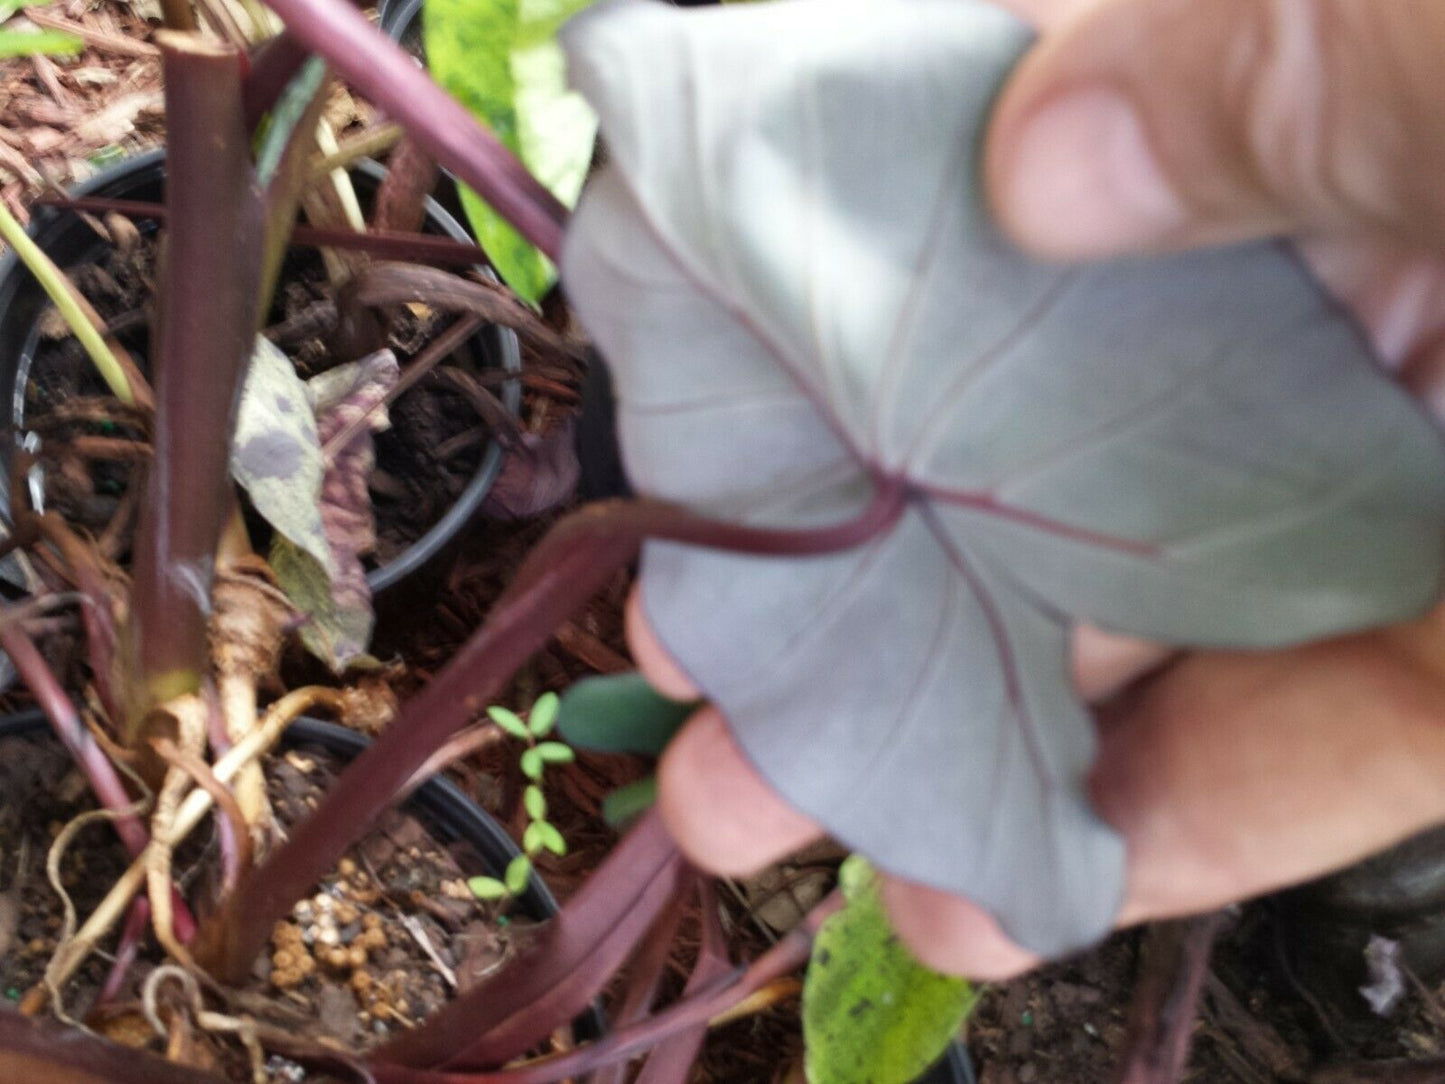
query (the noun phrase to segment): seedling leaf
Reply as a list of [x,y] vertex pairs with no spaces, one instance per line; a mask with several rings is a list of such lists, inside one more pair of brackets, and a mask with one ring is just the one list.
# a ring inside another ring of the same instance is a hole
[[558,764],[572,763],[575,759],[575,752],[568,746],[560,742],[549,741],[540,743],[535,747],[535,751],[542,760],[547,763]]
[[518,855],[511,860],[506,868],[504,876],[504,883],[509,892],[515,895],[519,895],[525,891],[532,871],[532,864],[530,858],[525,855]]
[[520,766],[525,776],[535,782],[541,779],[545,767],[545,763],[537,748],[529,748],[522,753],[520,760]]
[[503,899],[510,895],[507,886],[500,880],[487,876],[476,876],[469,879],[467,883],[474,896],[481,900],[488,901],[494,901]]
[[567,845],[559,830],[549,822],[543,821],[537,821],[531,827],[536,828],[543,846],[554,855],[561,856],[567,854]]
[[657,756],[697,706],[667,699],[655,691],[640,674],[630,673],[588,678],[575,683],[561,697],[557,723],[561,733],[572,746],[599,752],[624,753]]
[[992,227],[980,185],[984,119],[1032,33],[1004,10],[975,0],[802,0],[694,11],[634,0],[617,0],[576,17],[563,33],[570,76],[598,111],[610,157],[581,200],[562,255],[569,298],[615,373],[623,454],[638,493],[753,525],[798,528],[850,521],[870,502],[879,476],[908,485],[907,511],[888,532],[852,552],[798,559],[733,555],[666,542],[644,547],[642,604],[663,645],[725,715],[746,757],[789,802],[899,875],[967,896],[995,913],[1014,940],[1047,955],[1081,947],[1111,928],[1123,891],[1124,845],[1090,807],[1083,785],[1096,751],[1091,719],[1074,694],[1066,653],[1074,621],[1185,646],[1274,647],[1400,619],[1424,610],[1439,592],[1445,519],[1445,452],[1424,411],[1382,375],[1358,330],[1287,251],[1267,243],[1068,269],[1027,259]]
[[523,848],[526,854],[530,856],[538,853],[545,847],[541,830],[541,822],[533,822],[527,826],[523,834]]
[[529,714],[528,723],[532,736],[540,738],[550,733],[554,727],[558,715],[559,698],[555,692],[547,692],[538,698]]
[[539,821],[545,819],[548,809],[546,799],[540,787],[532,783],[525,788],[523,798],[525,810],[534,821]]
[[864,860],[855,855],[845,862],[839,875],[848,904],[824,923],[815,940],[803,991],[803,1020],[807,1079],[813,1084],[850,1084],[865,1080],[877,1084],[910,1084],[944,1052],[978,998],[966,980],[937,974],[915,960],[890,927],[879,893],[877,877]]
[[517,714],[506,708],[499,706],[488,707],[487,714],[492,721],[508,734],[522,740],[527,740],[530,735],[526,724]]

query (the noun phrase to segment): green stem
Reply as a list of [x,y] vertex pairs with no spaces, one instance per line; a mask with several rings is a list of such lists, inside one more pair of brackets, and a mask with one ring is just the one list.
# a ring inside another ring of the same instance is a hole
[[20,260],[30,271],[54,303],[62,317],[90,356],[99,374],[116,397],[126,405],[134,405],[136,400],[123,368],[97,328],[85,313],[68,278],[40,248],[4,205],[0,203],[0,236],[11,245]]

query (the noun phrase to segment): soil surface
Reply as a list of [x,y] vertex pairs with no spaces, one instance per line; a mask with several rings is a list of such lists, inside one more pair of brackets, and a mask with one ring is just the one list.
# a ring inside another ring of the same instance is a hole
[[[41,318],[42,338],[24,390],[25,428],[41,434],[46,501],[72,524],[104,536],[130,484],[133,456],[143,456],[147,435],[131,413],[111,398],[89,358],[51,307]],[[478,471],[490,433],[467,398],[451,384],[425,378],[390,405],[391,427],[375,435],[376,467],[370,485],[377,525],[377,547],[369,557],[372,567],[391,560],[426,533],[448,511]],[[148,372],[149,333],[156,279],[154,235],[150,233],[118,233],[130,243],[100,246],[96,260],[64,269],[143,370]],[[314,253],[304,252],[290,257],[270,327],[272,336],[292,357],[303,380],[338,362],[325,343],[337,324],[331,289]],[[402,365],[446,326],[447,319],[418,304],[399,308],[388,342]],[[475,370],[447,361],[452,380],[475,381]],[[266,525],[253,519],[253,538],[264,544]],[[124,554],[125,540],[116,538],[116,555]]]
[[[495,969],[529,937],[532,921],[479,903],[466,887],[466,877],[491,871],[464,841],[442,842],[416,815],[398,811],[339,864],[273,933],[269,954],[258,961],[251,984],[231,994],[234,1010],[308,1041],[332,1041],[351,1051],[363,1051],[421,1020]],[[63,824],[92,805],[83,781],[54,741],[28,738],[4,740],[0,766],[0,855],[0,991],[13,1003],[38,982],[63,930],[62,902],[46,878],[47,855]],[[122,1042],[163,1047],[142,1012],[142,990],[160,957],[148,937],[144,952],[119,986],[101,998],[111,965],[95,956],[65,989],[65,1013]],[[82,916],[91,910],[124,867],[124,855],[106,824],[85,827],[58,863],[62,884]],[[314,806],[334,776],[337,760],[324,750],[303,745],[271,758],[268,768],[270,797],[281,824],[292,824]],[[218,877],[215,837],[187,847],[176,859],[177,880],[192,892]],[[206,1035],[198,1044],[197,1063],[208,1059],[246,1080],[248,1061],[232,1041]],[[269,1076],[278,1083],[297,1079],[295,1065],[274,1057]]]
[[[435,964],[396,917],[409,902],[431,945],[462,982],[494,966],[517,929],[488,926],[475,903],[454,896],[456,879],[476,867],[425,840],[416,822],[403,817],[351,857],[354,868],[329,878],[306,912],[294,914],[252,987],[276,996],[272,973],[298,960],[297,935],[314,965],[274,1003],[294,1007],[296,1020],[328,1019],[359,1043],[416,1017],[446,992]],[[1358,1061],[1439,1056],[1445,1044],[1441,990],[1415,982],[1389,1017],[1327,1003],[1291,969],[1280,947],[1280,915],[1267,901],[1245,908],[1222,937],[1205,988],[1186,1080],[1207,1084],[1272,1084],[1327,1080],[1321,1069],[1349,1064],[1352,1082],[1396,1079],[1390,1070],[1359,1069]],[[28,200],[50,184],[69,184],[116,157],[156,143],[161,135],[158,65],[146,39],[155,21],[118,0],[60,0],[44,11],[86,30],[91,44],[78,59],[0,61],[0,199],[23,217]],[[968,1026],[967,1040],[983,1084],[1113,1084],[1125,1049],[1140,935],[1125,932],[1090,953],[988,989]],[[5,755],[0,767],[0,991],[14,1000],[34,981],[59,929],[59,916],[44,877],[43,851],[85,787],[59,758]],[[434,675],[483,617],[545,521],[483,525],[431,604],[387,617],[388,680],[403,697]],[[571,895],[617,839],[599,815],[606,793],[649,772],[651,766],[630,758],[581,756],[576,764],[548,773],[550,817],[569,842],[566,857],[540,856],[539,872],[560,897]],[[498,701],[519,709],[587,674],[629,669],[620,625],[628,578],[621,575],[524,668]],[[796,1001],[788,1001],[712,1033],[693,1080],[710,1084],[796,1083],[801,1050]],[[409,519],[470,477],[465,458],[476,446],[456,446],[441,470],[423,458],[448,439],[426,429],[470,407],[420,408],[425,445],[391,450],[380,440],[377,508],[391,502]],[[525,824],[516,748],[498,741],[452,765],[451,777],[519,836]],[[766,877],[724,886],[721,894],[735,959],[755,957],[786,924]],[[78,277],[108,320],[136,322],[122,339],[143,352],[143,308],[153,271],[139,256],[131,266],[106,264]],[[337,916],[337,941],[366,936],[368,916],[379,916],[387,948],[367,951],[373,990],[401,970],[412,983],[389,990],[385,1011],[363,1000],[349,970],[316,961],[326,910]],[[105,459],[53,471],[50,486],[79,489],[67,498],[76,521],[100,533],[114,513],[127,478],[124,463]],[[88,827],[63,866],[82,911],[120,867],[117,848],[102,846],[108,827]],[[26,408],[32,421],[58,407],[81,414],[104,394],[77,355],[67,376],[36,384]],[[281,807],[303,807],[328,766],[305,750],[276,761],[272,791]],[[64,422],[68,436],[144,439],[134,420],[114,414]],[[545,433],[576,401],[528,392],[521,423],[526,432]],[[339,133],[373,121],[368,106],[339,91],[328,114]],[[324,299],[303,282],[287,291],[277,321],[301,319]],[[811,892],[826,889],[830,861],[804,858],[779,875],[789,882],[812,876]],[[680,986],[695,950],[695,923],[685,922],[672,965],[673,990]],[[94,962],[68,1003],[78,1013],[105,979],[104,962]],[[12,811],[33,805],[41,831],[22,847]],[[286,346],[304,368],[313,363],[315,335]],[[58,374],[74,347],[51,344]],[[130,1013],[139,1040],[151,1041],[150,1027]],[[182,872],[208,856],[188,853]],[[117,1004],[134,1000],[133,980]]]

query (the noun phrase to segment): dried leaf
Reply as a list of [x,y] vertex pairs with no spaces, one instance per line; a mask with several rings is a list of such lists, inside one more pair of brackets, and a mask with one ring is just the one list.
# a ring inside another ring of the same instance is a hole
[[[375,547],[375,526],[368,486],[375,460],[371,433],[365,429],[334,455],[324,472],[317,513],[322,526],[327,562],[324,566],[309,549],[302,549],[292,537],[278,537],[273,544],[270,561],[285,592],[310,619],[300,630],[304,644],[337,672],[365,654],[374,621],[370,590],[362,557]],[[308,381],[308,390],[314,401],[319,440],[325,443],[356,419],[366,417],[371,430],[383,429],[389,424],[385,410],[378,408],[400,376],[394,354],[385,350],[322,373]]]
[[306,384],[297,374],[292,361],[269,341],[258,337],[243,387],[230,459],[232,477],[244,488],[257,512],[281,535],[320,565],[322,572],[329,577],[334,570],[319,506],[325,470],[312,401]]
[[1083,792],[1096,745],[1090,718],[1073,691],[1066,651],[1074,620],[1179,645],[1281,646],[1421,612],[1440,587],[1445,461],[1439,436],[1418,406],[1380,374],[1357,329],[1288,253],[1271,243],[1074,269],[1036,263],[1017,251],[992,228],[978,182],[982,124],[1003,80],[1031,41],[1026,26],[978,0],[807,0],[696,11],[618,0],[578,16],[563,33],[572,79],[598,110],[611,162],[594,176],[569,229],[563,264],[570,299],[616,373],[623,454],[638,492],[753,525],[800,528],[855,519],[883,477],[907,486],[907,509],[893,529],[853,552],[797,559],[728,555],[676,544],[648,544],[641,567],[642,601],[660,640],[728,718],[749,760],[795,806],[896,874],[978,900],[1020,944],[1052,955],[1089,943],[1111,927],[1123,889],[1124,848]]
[[498,519],[509,520],[535,517],[558,508],[573,500],[581,472],[576,450],[573,421],[569,419],[546,434],[523,433],[520,446],[508,450],[496,479],[483,504],[484,511]]

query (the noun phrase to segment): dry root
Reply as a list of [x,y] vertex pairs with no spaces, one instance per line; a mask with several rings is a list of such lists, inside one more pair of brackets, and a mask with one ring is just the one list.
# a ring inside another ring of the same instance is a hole
[[[275,671],[292,607],[276,586],[268,566],[257,557],[238,560],[217,574],[213,591],[213,613],[210,625],[210,646],[226,733],[233,746],[253,732],[257,725],[257,682]],[[266,847],[273,821],[259,764],[245,767],[235,781],[236,797],[257,849]]]

